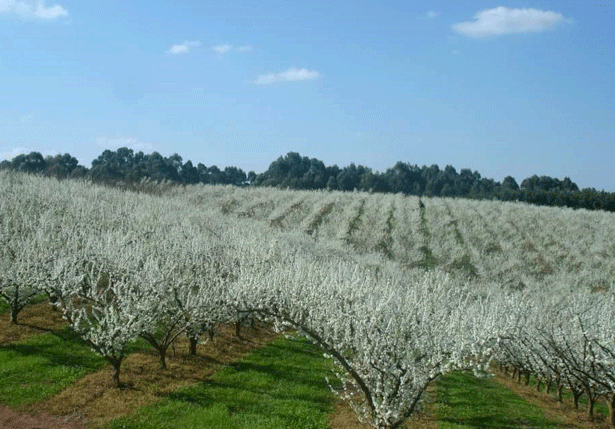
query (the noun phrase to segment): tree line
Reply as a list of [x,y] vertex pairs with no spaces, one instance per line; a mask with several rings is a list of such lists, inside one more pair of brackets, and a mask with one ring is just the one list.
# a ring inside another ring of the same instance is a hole
[[506,201],[523,201],[531,204],[600,210],[615,212],[615,194],[590,188],[581,189],[567,177],[561,180],[547,176],[534,175],[523,180],[520,185],[512,176],[507,176],[500,182],[482,177],[478,171],[462,168],[459,172],[449,164],[443,170],[436,164],[421,167],[400,161],[383,172],[374,171],[368,167],[354,164],[341,168],[336,165],[327,166],[320,160],[291,152],[273,161],[265,172],[257,174],[252,170],[246,174],[240,167],[226,166],[223,171],[215,165],[208,167],[199,162],[195,167],[191,160],[184,162],[181,156],[176,153],[166,158],[157,152],[146,154],[124,147],[114,151],[106,150],[93,161],[90,169],[80,165],[77,159],[68,154],[44,157],[39,151],[20,155],[0,163],[0,169],[8,169],[60,178],[86,178],[95,182],[136,188],[143,180],[162,181],[184,185],[193,184],[227,184],[239,186],[268,186],[294,189],[315,190],[365,191],[433,197],[458,197],[478,199],[494,199]]

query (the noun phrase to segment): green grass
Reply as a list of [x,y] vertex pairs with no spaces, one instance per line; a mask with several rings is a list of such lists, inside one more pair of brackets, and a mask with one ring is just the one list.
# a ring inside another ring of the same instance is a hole
[[222,368],[211,378],[189,387],[181,389],[154,404],[142,408],[133,415],[114,420],[111,427],[117,429],[142,428],[162,429],[166,428],[181,429],[197,428],[220,429],[250,428],[255,429],[325,429],[329,427],[328,416],[332,411],[332,395],[323,377],[331,375],[332,362],[324,358],[321,351],[306,340],[288,339],[282,338],[267,346],[254,352],[245,359]]
[[559,428],[558,424],[548,420],[544,416],[539,406],[530,403],[499,384],[494,379],[477,379],[471,372],[455,372],[442,377],[437,383],[437,407],[438,429],[469,428],[495,429],[542,428]]
[[70,328],[66,328],[60,332],[55,334],[48,333],[34,336],[16,343],[0,346],[0,403],[11,406],[16,406],[38,402],[57,393],[87,373],[96,370],[107,363],[88,348]]
[[[10,307],[6,300],[4,298],[0,298],[0,316],[2,316],[9,313]],[[48,301],[48,297],[45,293],[40,293],[33,297],[32,302],[32,304],[36,304]]]
[[4,298],[0,298],[0,316],[7,314],[10,308],[10,307]]

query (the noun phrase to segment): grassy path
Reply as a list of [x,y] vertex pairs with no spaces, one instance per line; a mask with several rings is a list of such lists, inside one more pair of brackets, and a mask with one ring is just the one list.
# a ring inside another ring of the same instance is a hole
[[547,419],[539,406],[524,399],[503,386],[493,379],[478,379],[470,372],[459,372],[450,374],[440,379],[437,384],[437,411],[438,429],[469,428],[495,429],[544,428],[564,428],[569,427]]
[[333,411],[332,396],[324,378],[329,372],[331,361],[324,359],[322,353],[306,340],[292,340],[281,338],[261,349],[256,350],[244,359],[228,365],[212,376],[195,385],[175,391],[157,403],[141,408],[134,414],[114,421],[111,427],[115,429],[146,428],[178,428],[189,429],[193,428],[226,429],[234,428],[269,429],[327,429],[329,425],[329,414]]

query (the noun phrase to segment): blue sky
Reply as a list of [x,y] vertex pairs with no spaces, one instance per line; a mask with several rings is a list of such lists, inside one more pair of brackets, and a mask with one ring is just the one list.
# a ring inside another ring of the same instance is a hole
[[510,174],[519,181],[533,174],[572,178],[579,186],[615,191],[615,13],[610,7],[582,1],[432,1],[307,1],[163,0],[56,1],[0,0],[0,159],[9,159],[21,152],[70,153],[87,166],[104,150],[126,146],[146,152],[179,153],[185,160],[218,166],[235,165],[245,170],[264,171],[272,161],[290,151],[342,166],[355,162],[381,171],[398,161],[478,170],[483,176],[499,180]]

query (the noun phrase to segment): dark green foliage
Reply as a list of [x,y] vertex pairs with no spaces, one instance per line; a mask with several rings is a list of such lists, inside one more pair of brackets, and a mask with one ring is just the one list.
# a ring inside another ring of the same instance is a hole
[[252,171],[247,174],[240,168],[228,166],[222,171],[215,165],[207,167],[199,162],[195,168],[191,160],[184,162],[177,153],[165,158],[157,152],[147,155],[142,152],[134,153],[132,149],[124,147],[114,151],[106,150],[93,162],[90,170],[78,164],[78,160],[68,154],[43,157],[39,152],[33,152],[16,156],[12,161],[2,161],[0,169],[9,169],[61,178],[88,178],[96,182],[122,186],[131,189],[139,189],[139,183],[145,179],[185,185],[201,183],[206,184],[230,184],[238,186],[270,186],[295,189],[320,189],[350,191],[354,190],[435,197],[459,197],[479,199],[496,199],[506,201],[524,201],[530,204],[615,211],[615,194],[590,188],[581,189],[567,177],[562,180],[545,176],[534,176],[524,179],[519,186],[513,177],[507,175],[501,183],[481,176],[478,172],[465,168],[458,171],[448,164],[442,171],[437,164],[426,167],[400,162],[383,172],[374,172],[368,167],[354,164],[341,168],[336,165],[327,167],[323,162],[315,158],[302,157],[299,153],[291,152],[271,163],[265,172],[258,174]]

